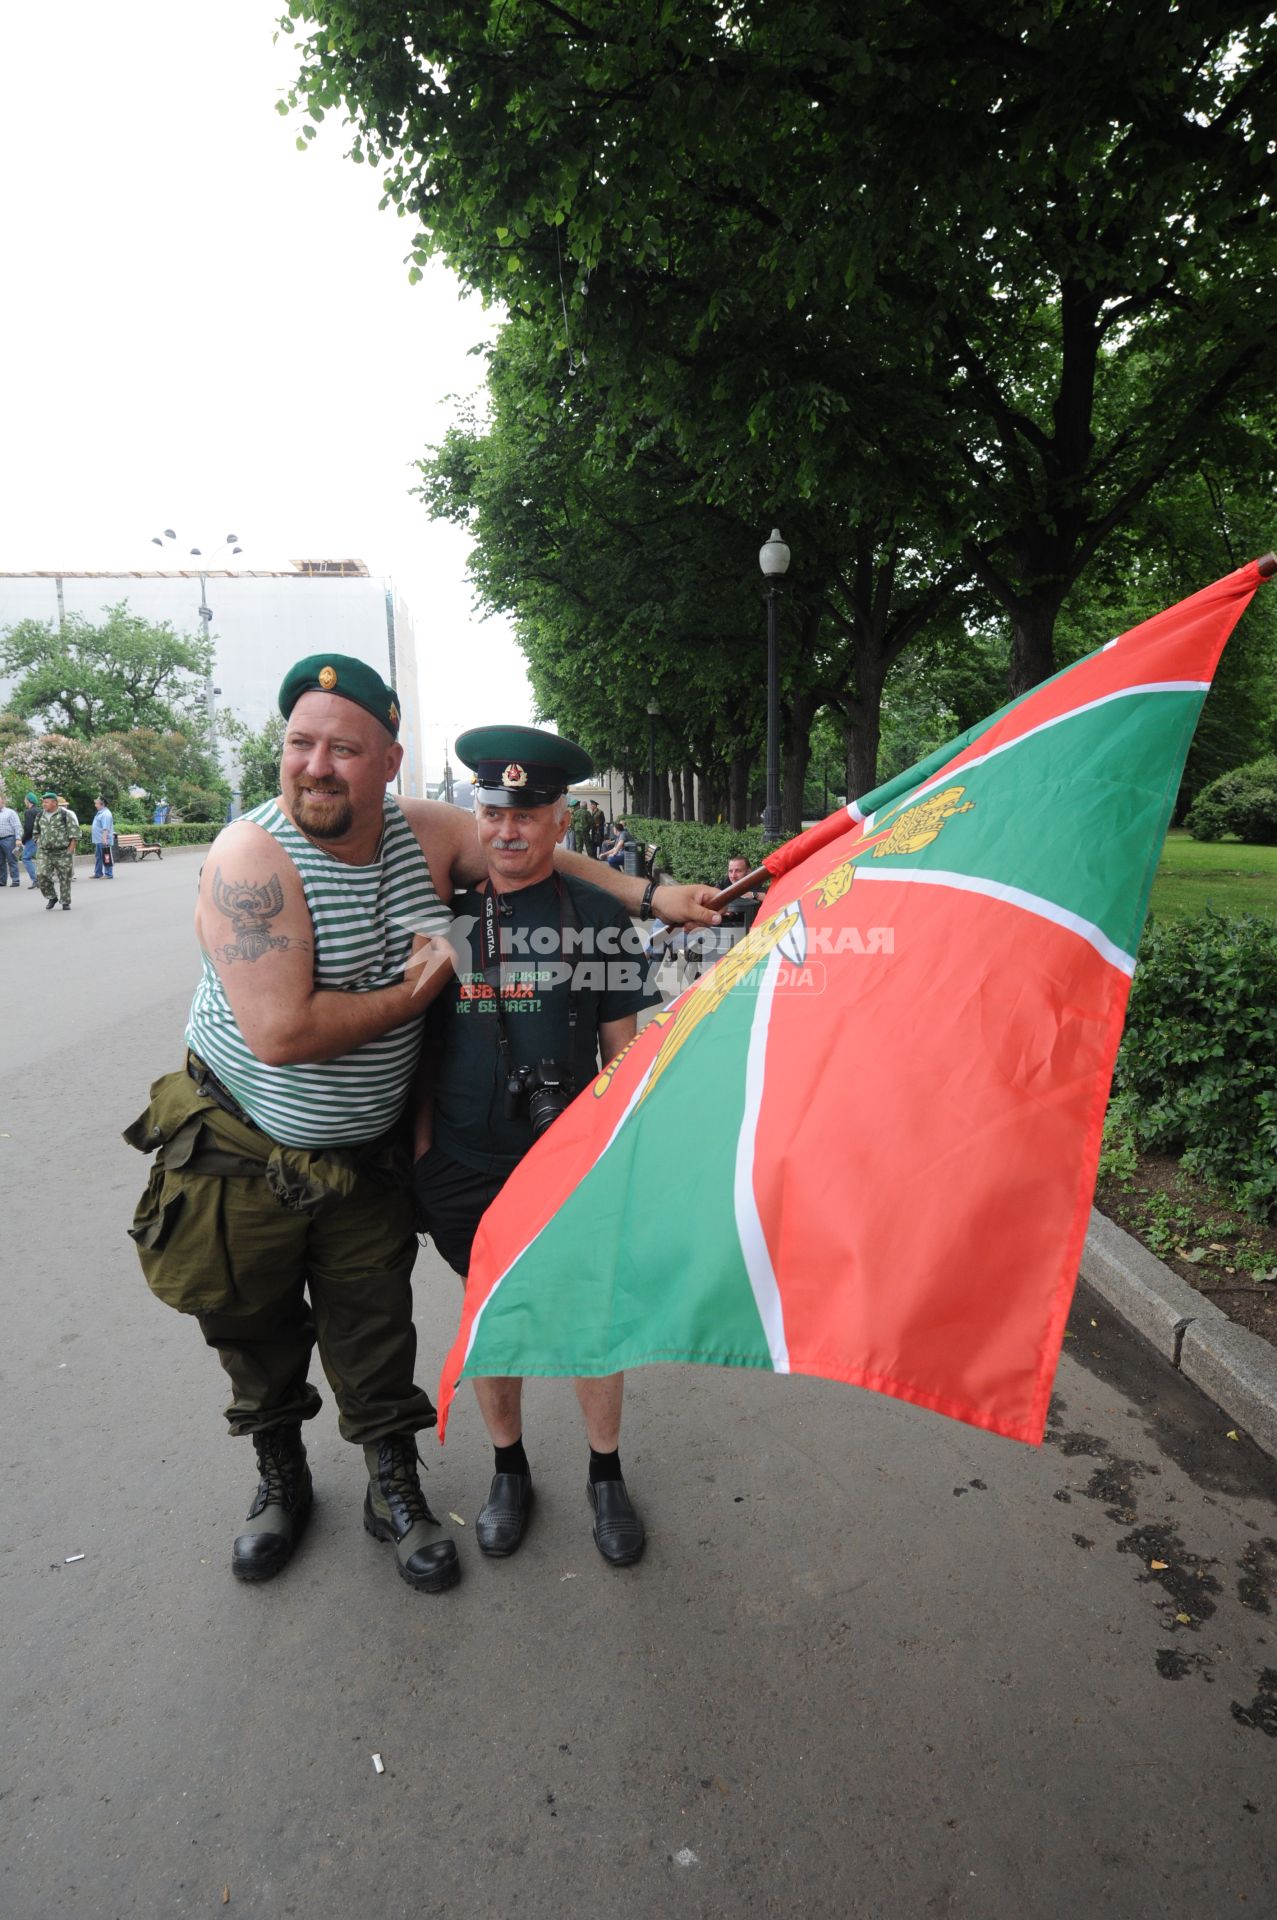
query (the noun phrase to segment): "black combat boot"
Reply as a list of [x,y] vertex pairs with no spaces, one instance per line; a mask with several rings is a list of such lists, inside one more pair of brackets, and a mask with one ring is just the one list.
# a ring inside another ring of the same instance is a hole
[[363,1447],[370,1480],[364,1504],[364,1527],[376,1540],[395,1542],[398,1572],[416,1591],[439,1592],[453,1586],[461,1575],[455,1543],[451,1539],[432,1538],[430,1530],[440,1526],[425,1500],[417,1472],[419,1458],[413,1434],[392,1434]]
[[312,1483],[299,1424],[271,1429],[252,1435],[261,1477],[244,1529],[234,1540],[232,1552],[232,1573],[243,1581],[260,1581],[273,1577],[286,1565],[305,1526],[312,1505]]

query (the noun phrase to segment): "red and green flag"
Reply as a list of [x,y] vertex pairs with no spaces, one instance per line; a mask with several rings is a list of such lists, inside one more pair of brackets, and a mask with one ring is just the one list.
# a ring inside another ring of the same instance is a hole
[[1194,728],[1224,643],[1267,568],[1254,562],[1077,662],[880,789],[778,849],[766,861],[774,880],[752,932],[654,1018],[531,1149],[485,1216],[476,1239],[459,1332],[440,1381],[440,1438],[458,1379],[478,1375],[597,1375],[663,1361],[814,1374],[885,1393],[1016,1439],[1039,1443],[1089,1217],[1106,1103],[1149,893]]

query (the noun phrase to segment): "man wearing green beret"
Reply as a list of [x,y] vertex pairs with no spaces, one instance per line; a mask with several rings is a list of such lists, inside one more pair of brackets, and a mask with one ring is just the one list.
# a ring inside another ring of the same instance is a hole
[[[485,871],[468,811],[388,792],[401,764],[397,695],[368,664],[344,655],[319,654],[298,663],[282,682],[281,794],[224,828],[203,866],[195,924],[204,962],[186,1030],[186,1064],[154,1085],[150,1104],[125,1136],[157,1159],[131,1229],[149,1285],[170,1304],[194,1315],[230,1380],[229,1429],[254,1441],[259,1478],[248,1516],[232,1547],[232,1573],[247,1581],[271,1578],[288,1563],[311,1509],[311,1480],[301,1428],[322,1403],[307,1374],[317,1344],[345,1438],[363,1447],[368,1476],[363,1525],[378,1540],[393,1543],[399,1574],[418,1591],[440,1592],[459,1578],[458,1554],[427,1506],[417,1474],[416,1433],[436,1423],[430,1399],[416,1384],[410,1276],[416,1252],[404,1106],[418,1065],[423,1011],[453,974],[447,901]],[[608,875],[609,890],[633,911],[657,909],[669,922],[712,923],[709,888],[646,889],[641,880]],[[590,863],[558,852],[555,859],[592,875]]]
[[51,911],[60,904],[64,911],[70,911],[73,860],[79,823],[53,789],[43,793],[41,814],[35,819],[37,883],[46,900],[46,910]]

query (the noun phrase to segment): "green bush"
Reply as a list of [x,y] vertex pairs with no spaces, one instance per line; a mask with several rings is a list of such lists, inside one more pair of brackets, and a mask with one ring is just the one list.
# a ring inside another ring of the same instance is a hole
[[223,822],[186,822],[163,825],[124,821],[116,818],[116,834],[140,834],[147,844],[155,844],[165,847],[184,845],[209,845],[221,830]]
[[1225,1191],[1253,1217],[1265,1221],[1277,1213],[1277,923],[1249,915],[1223,916],[1208,912],[1204,916],[1148,927],[1133,983],[1126,1029],[1116,1066],[1110,1110],[1110,1138],[1127,1135],[1140,1149],[1178,1154],[1186,1171]]
[[1248,844],[1277,845],[1277,755],[1268,755],[1223,774],[1204,789],[1192,805],[1185,822],[1191,835],[1199,841],[1217,841],[1230,833]]
[[748,859],[751,869],[760,866],[769,844],[759,828],[735,830],[725,825],[666,821],[626,815],[628,829],[637,842],[658,845],[657,867],[680,883],[715,884],[725,879],[729,857],[737,853]]

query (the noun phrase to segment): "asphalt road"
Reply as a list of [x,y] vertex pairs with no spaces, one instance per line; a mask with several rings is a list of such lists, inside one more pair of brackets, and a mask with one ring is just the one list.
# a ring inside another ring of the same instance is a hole
[[[626,1573],[605,1568],[590,1542],[583,1443],[566,1383],[534,1383],[526,1432],[541,1502],[524,1550],[510,1563],[482,1562],[470,1527],[490,1464],[474,1404],[460,1400],[446,1456],[424,1435],[431,1504],[461,1516],[462,1585],[443,1597],[415,1596],[361,1526],[362,1460],[338,1438],[330,1402],[309,1430],[318,1506],[303,1548],[281,1579],[257,1588],[230,1579],[229,1544],[256,1481],[250,1448],[224,1437],[222,1376],[193,1326],[149,1297],[124,1231],[146,1166],[119,1138],[154,1077],[176,1064],[197,959],[189,926],[199,854],[181,851],[93,884],[81,862],[72,913],[45,913],[35,894],[0,894],[4,1354],[0,1632],[3,1648],[0,1909],[6,1920],[203,1914],[629,1920],[631,1916],[1118,1916],[1123,1920],[1272,1912],[1277,1846],[1277,1474],[1202,1397],[1091,1301],[1075,1308],[1048,1445],[1034,1451],[835,1384],[709,1371],[654,1370],[631,1378],[622,1457],[651,1531],[646,1559]],[[459,1308],[456,1282],[430,1252],[417,1265],[424,1382],[431,1386]]]

